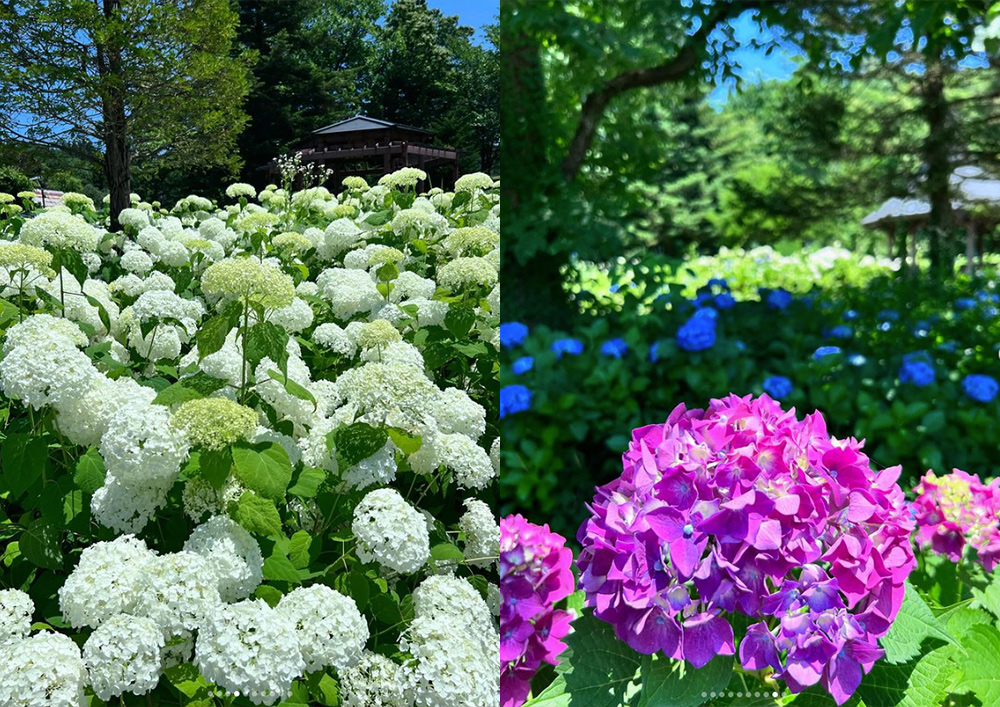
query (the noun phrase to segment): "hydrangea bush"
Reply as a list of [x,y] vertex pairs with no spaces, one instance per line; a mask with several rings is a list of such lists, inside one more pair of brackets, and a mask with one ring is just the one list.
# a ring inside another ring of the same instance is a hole
[[0,705],[135,704],[492,707],[499,701],[499,593],[493,574],[501,536],[491,500],[498,467],[499,189],[487,175],[467,175],[453,191],[415,192],[424,173],[406,168],[374,185],[349,177],[338,194],[316,185],[323,176],[294,159],[282,162],[283,186],[231,185],[222,204],[192,195],[169,208],[137,198],[120,216],[121,232],[109,232],[107,216],[85,197],[66,195],[62,205],[38,211],[29,201],[0,220],[0,384],[5,434],[0,454]]
[[[501,584],[505,600],[500,652],[511,688],[505,705],[537,707],[583,704],[605,707],[644,705],[853,705],[921,705],[995,704],[998,700],[1000,577],[993,577],[998,534],[997,488],[959,470],[940,479],[930,472],[914,491],[917,501],[910,503],[899,485],[900,468],[874,469],[858,440],[831,438],[819,412],[801,419],[769,397],[727,396],[698,411],[679,405],[664,423],[634,429],[620,477],[598,488],[578,535],[581,608],[553,674],[546,676],[523,657],[538,631],[518,619],[551,611],[550,598],[532,591],[531,570]],[[548,558],[561,539],[516,517],[503,522],[501,565],[525,566],[523,558]],[[963,547],[971,548],[974,572],[962,571]],[[555,560],[542,576],[559,577]]]

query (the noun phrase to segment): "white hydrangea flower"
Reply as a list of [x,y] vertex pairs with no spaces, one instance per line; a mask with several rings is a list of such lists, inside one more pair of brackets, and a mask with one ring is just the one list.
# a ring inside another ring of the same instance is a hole
[[486,412],[484,408],[470,398],[467,392],[456,388],[449,388],[441,392],[439,402],[431,411],[440,431],[444,433],[455,433],[464,435],[476,441],[486,432]]
[[491,289],[497,284],[499,277],[496,267],[483,257],[461,257],[449,262],[438,269],[438,280],[441,285],[454,292],[477,286]]
[[[36,409],[65,402],[81,396],[91,387],[98,373],[88,356],[77,349],[78,339],[69,338],[64,327],[46,328],[33,321],[44,315],[36,315],[9,330],[4,346],[5,356],[0,362],[0,386],[6,395]],[[77,327],[67,322],[68,326]]]
[[119,223],[125,227],[135,231],[140,231],[150,225],[149,217],[147,213],[139,209],[131,208],[125,208],[119,214]]
[[208,616],[200,628],[196,646],[195,664],[206,679],[217,684],[230,694],[242,694],[255,704],[272,705],[290,696],[292,682],[304,673],[305,666],[294,621],[278,611],[272,610],[263,600],[253,600],[227,606]]
[[375,561],[382,566],[406,574],[411,574],[421,569],[427,562],[430,556],[429,534],[423,517],[420,512],[407,503],[395,489],[385,488],[368,493],[354,511],[352,529],[358,541],[357,551],[359,559],[366,563]]
[[307,673],[333,667],[339,672],[356,664],[359,660],[369,636],[368,624],[357,608],[355,601],[324,585],[315,585],[311,587],[296,589],[281,599],[277,611],[291,620],[295,626]]
[[440,396],[440,391],[427,377],[422,369],[409,365],[396,365],[378,362],[370,362],[360,367],[350,369],[336,380],[337,392],[342,399],[357,406],[359,414],[384,419],[397,410],[417,421],[422,418]]
[[30,632],[31,626],[31,619],[34,612],[34,602],[28,594],[18,590],[0,590],[0,647],[26,638]]
[[136,487],[147,481],[173,481],[188,456],[189,446],[185,432],[172,425],[170,409],[164,406],[150,404],[141,399],[118,409],[110,418],[107,430],[101,440],[100,451],[108,471],[119,483]]
[[0,647],[0,705],[7,707],[81,707],[87,704],[84,689],[87,683],[87,675],[78,646],[67,636],[44,631],[23,641]]
[[400,302],[399,307],[405,311],[415,307],[416,311],[417,326],[421,328],[432,326],[442,326],[446,317],[450,307],[448,303],[442,301],[418,298],[414,298]]
[[[474,440],[462,434],[438,434],[429,442],[438,463],[454,473],[456,482],[459,487],[480,490],[486,487],[496,477],[496,472],[487,452],[476,444]],[[426,445],[429,440],[424,440]]]
[[496,473],[499,474],[499,465],[500,437],[497,437],[492,444],[490,454],[490,459]]
[[331,261],[342,253],[354,247],[363,239],[364,234],[352,220],[345,218],[341,218],[331,223],[325,231],[323,241],[319,245],[317,250],[320,258],[325,261]]
[[353,358],[357,351],[357,339],[349,332],[334,323],[323,323],[313,331],[313,341],[317,344],[327,348],[347,358]]
[[218,610],[222,603],[219,593],[217,580],[209,560],[193,552],[184,551],[156,557],[147,567],[147,581],[134,613],[151,618],[165,636],[176,636],[198,628],[206,615]]
[[56,422],[59,429],[72,443],[85,447],[98,445],[107,430],[111,419],[117,412],[128,405],[139,403],[151,404],[157,393],[154,389],[143,386],[130,377],[123,377],[113,380],[100,373],[94,380],[90,389],[80,397],[71,398],[67,401],[56,406],[57,415]]
[[114,615],[133,612],[148,581],[147,569],[155,559],[154,553],[140,540],[131,535],[126,535],[109,542],[98,542],[84,549],[78,564],[59,590],[60,608],[66,621],[73,627],[96,627]]
[[313,310],[307,302],[300,298],[295,298],[289,306],[272,311],[267,318],[271,322],[280,326],[290,333],[299,333],[312,325],[314,318]]
[[196,553],[207,559],[216,578],[220,597],[227,602],[239,601],[251,595],[262,582],[263,559],[259,546],[250,533],[227,516],[217,515],[196,528],[184,546],[184,550]]
[[131,479],[124,483],[109,472],[104,485],[94,493],[91,499],[91,509],[94,519],[101,525],[120,533],[139,533],[144,529],[157,510],[166,505],[168,494],[173,484],[173,478],[160,479],[148,478],[141,480]]
[[51,246],[55,248],[71,248],[81,253],[94,252],[100,243],[101,233],[84,219],[69,213],[50,210],[39,214],[25,222],[19,234],[20,243],[37,247]]
[[499,556],[500,529],[495,515],[487,504],[477,499],[466,499],[464,503],[467,510],[459,520],[459,527],[466,535],[464,553],[466,560],[475,560],[474,564],[485,566],[491,564],[492,560],[483,558],[493,558]]
[[340,683],[340,695],[343,707],[412,707],[413,699],[408,691],[410,680],[407,675],[407,669],[384,656],[366,650],[357,665],[338,672]]
[[431,299],[438,287],[432,279],[422,277],[415,273],[408,271],[403,271],[393,282],[394,287],[390,295],[390,301],[397,303],[410,299]]
[[396,447],[390,440],[376,453],[343,472],[342,480],[349,488],[362,490],[374,485],[385,485],[390,484],[395,480],[397,471],[396,454]]
[[118,615],[111,618],[94,631],[83,646],[83,660],[88,672],[91,686],[98,697],[106,701],[127,692],[137,695],[147,694],[157,686],[161,672],[161,656],[164,645],[164,638],[157,624],[148,618],[126,615]]
[[129,272],[140,276],[144,276],[153,268],[154,264],[152,259],[144,250],[134,249],[123,254],[120,260],[121,267]]
[[366,271],[332,268],[323,271],[316,279],[321,294],[330,304],[332,313],[337,319],[347,321],[360,312],[367,312],[385,301],[383,295],[378,292],[376,283]]

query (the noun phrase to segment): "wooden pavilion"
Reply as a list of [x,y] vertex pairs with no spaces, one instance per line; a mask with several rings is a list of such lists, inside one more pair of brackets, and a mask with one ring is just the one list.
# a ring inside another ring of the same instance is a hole
[[447,189],[452,188],[459,175],[459,154],[457,150],[435,145],[435,134],[428,130],[359,115],[316,130],[297,147],[304,162],[316,162],[333,171],[332,183],[337,184],[346,176],[383,176],[404,167],[415,167],[427,171],[431,185]]
[[[950,185],[955,198],[952,202],[952,209],[955,214],[956,223],[965,227],[966,245],[966,270],[971,273],[977,256],[981,264],[984,247],[984,236],[1000,222],[1000,180],[993,178],[980,168],[972,165],[957,168],[950,177]],[[894,197],[887,200],[880,207],[863,218],[861,222],[866,228],[884,231],[887,236],[890,256],[895,256],[894,245],[897,236],[902,238],[902,245],[904,265],[908,254],[912,267],[916,267],[916,241],[918,232],[926,226],[931,209],[929,202],[922,198],[909,198],[903,199]]]

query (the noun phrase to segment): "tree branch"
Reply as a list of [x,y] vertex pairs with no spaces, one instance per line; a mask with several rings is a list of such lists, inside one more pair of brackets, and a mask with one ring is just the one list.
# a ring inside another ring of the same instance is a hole
[[708,37],[717,26],[727,19],[759,4],[757,0],[744,0],[740,2],[721,4],[713,14],[704,19],[699,29],[690,36],[675,56],[656,66],[632,69],[623,72],[605,82],[600,88],[587,95],[582,105],[578,126],[561,166],[562,173],[567,181],[573,181],[578,174],[595,136],[599,124],[610,101],[621,94],[634,89],[655,86],[683,80],[697,64],[700,48],[706,44]]

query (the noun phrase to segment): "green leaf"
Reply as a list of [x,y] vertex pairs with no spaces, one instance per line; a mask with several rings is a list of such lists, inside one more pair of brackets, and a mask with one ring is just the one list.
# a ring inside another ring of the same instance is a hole
[[453,335],[456,339],[466,339],[476,321],[476,315],[475,310],[471,305],[465,304],[454,304],[449,309],[444,321],[445,326]]
[[616,638],[610,625],[590,615],[584,615],[573,623],[574,630],[566,640],[568,647],[556,669],[565,681],[567,691],[573,696],[569,704],[575,707],[619,707],[623,702],[627,688],[636,678],[641,664],[639,655],[626,644]]
[[387,432],[390,438],[398,449],[403,452],[404,455],[409,456],[417,452],[422,446],[422,439],[418,436],[412,435],[401,429],[397,428],[388,428]]
[[273,443],[263,443],[254,446],[238,445],[233,447],[232,455],[237,477],[248,489],[256,492],[267,499],[282,500],[292,477],[292,466],[287,453],[280,445]]
[[91,306],[97,308],[99,315],[99,317],[106,331],[111,332],[111,323],[109,315],[103,304],[97,299],[84,293],[84,295]]
[[269,537],[281,536],[282,526],[280,515],[274,503],[247,490],[241,497],[233,515],[234,520],[250,532],[260,536]]
[[264,358],[268,358],[277,365],[282,374],[287,373],[287,363],[288,357],[287,346],[289,339],[288,333],[281,327],[270,322],[261,322],[248,329],[246,337],[246,356],[251,366],[256,367]]
[[306,569],[309,565],[311,561],[311,550],[313,543],[313,538],[307,531],[299,530],[291,537],[289,544],[288,558],[295,569],[299,570]]
[[704,703],[706,693],[722,693],[729,684],[733,671],[733,658],[729,656],[717,656],[701,669],[695,669],[687,662],[668,659],[661,656],[644,656],[642,660],[641,673],[642,692],[637,707],[696,707]]
[[152,403],[168,406],[206,397],[220,390],[226,386],[226,381],[211,377],[200,371],[193,376],[181,380],[160,391]]
[[263,566],[263,575],[265,579],[272,581],[281,581],[293,584],[301,584],[301,578],[300,574],[288,557],[277,552],[266,559]]
[[217,490],[223,487],[233,468],[233,460],[231,451],[228,447],[221,450],[202,450],[200,454],[200,462],[201,476],[208,481]]
[[373,213],[364,220],[366,224],[377,227],[384,225],[392,218],[394,212],[391,210],[384,210]]
[[42,475],[48,455],[48,445],[44,438],[22,433],[8,435],[0,450],[0,463],[2,463],[4,481],[15,499],[21,497]]
[[467,191],[457,192],[452,200],[451,205],[452,209],[456,209],[470,202],[472,198],[472,193]]
[[527,701],[523,707],[574,707],[580,703],[572,703],[573,696],[566,693],[566,682],[564,676],[558,675],[552,683],[547,687],[537,696]]
[[368,607],[371,590],[369,582],[363,573],[355,570],[349,572],[337,575],[333,583],[333,588],[342,594],[354,599],[360,611],[364,612]]
[[899,612],[888,633],[880,640],[880,644],[886,652],[885,661],[897,664],[907,662],[919,653],[924,639],[934,638],[953,644],[954,640],[923,599],[916,588],[906,583],[904,598]]
[[461,563],[465,560],[463,552],[457,547],[450,543],[442,543],[431,547],[431,558],[437,561],[450,564]]
[[286,392],[297,398],[311,403],[315,409],[317,406],[317,402],[315,398],[309,390],[277,371],[269,370],[268,374],[271,379],[283,385]]
[[255,590],[254,595],[258,598],[262,599],[272,608],[276,607],[284,596],[281,591],[274,587],[269,585],[261,585]]
[[63,554],[61,546],[61,532],[58,527],[48,520],[38,520],[31,524],[20,537],[19,545],[20,551],[25,558],[38,567],[55,570],[63,569]]
[[983,705],[1000,705],[1000,633],[995,626],[979,624],[971,627],[963,638],[962,646],[970,658],[958,662],[962,673],[956,676],[951,687],[954,692],[971,694],[978,698]]
[[389,437],[388,432],[382,428],[377,428],[365,423],[356,423],[339,429],[334,432],[335,445],[338,457],[342,461],[341,468],[346,469],[354,466],[378,452],[386,443]]
[[73,479],[77,487],[86,493],[93,494],[104,485],[106,477],[106,470],[103,460],[96,447],[92,447],[78,459]]
[[70,248],[59,249],[54,252],[51,267],[58,273],[64,268],[76,279],[81,287],[89,276],[89,271],[79,252]]
[[198,349],[199,361],[210,355],[219,351],[223,346],[229,333],[233,327],[228,318],[223,315],[217,315],[203,323],[197,333],[196,338]]
[[399,604],[398,599],[389,594],[379,594],[372,598],[370,603],[374,616],[380,621],[390,626],[395,626],[403,621],[403,616]]
[[326,478],[326,470],[309,467],[304,467],[293,486],[287,490],[289,493],[299,498],[308,499],[315,498]]

